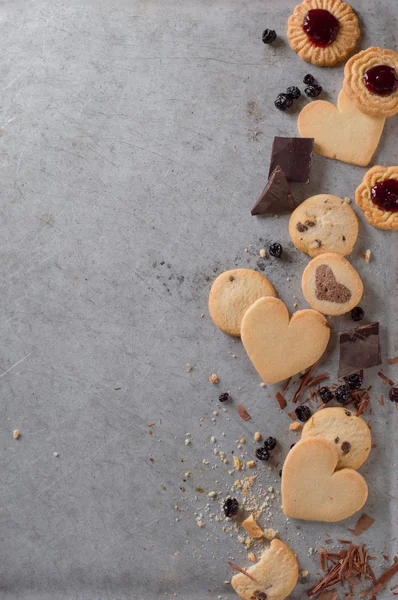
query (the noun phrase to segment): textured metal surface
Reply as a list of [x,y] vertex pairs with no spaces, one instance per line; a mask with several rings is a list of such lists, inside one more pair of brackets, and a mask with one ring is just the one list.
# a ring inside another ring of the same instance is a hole
[[[258,430],[282,440],[281,460],[296,437],[288,432],[289,418],[278,410],[271,387],[263,389],[240,344],[217,331],[209,320],[206,305],[210,279],[233,265],[256,267],[259,249],[273,241],[283,242],[287,259],[266,261],[266,273],[291,310],[295,294],[304,308],[300,285],[301,272],[308,259],[293,249],[287,234],[287,218],[255,219],[248,212],[266,180],[273,135],[295,135],[297,113],[282,114],[273,107],[274,95],[312,71],[333,101],[342,83],[342,68],[320,70],[302,63],[288,48],[284,33],[293,2],[183,0],[62,2],[5,0],[1,4],[1,255],[1,409],[0,598],[7,600],[110,600],[180,598],[192,600],[235,596],[223,581],[231,577],[228,558],[247,564],[241,545],[204,514],[205,528],[197,527],[194,512],[201,512],[207,499],[194,491],[197,486],[223,494],[234,479],[212,453],[211,435],[229,455],[237,439]],[[362,470],[371,488],[366,510],[377,523],[360,537],[378,557],[398,551],[393,515],[397,468],[395,411],[390,402],[382,408],[375,399],[387,390],[372,368],[365,381],[373,386],[372,430],[377,447]],[[365,283],[364,306],[368,320],[381,319],[383,357],[396,356],[397,236],[370,228],[360,213],[360,234],[352,259]],[[297,552],[300,563],[316,579],[318,556],[308,556],[308,547],[318,548],[326,537],[346,538],[357,517],[336,525],[285,522],[277,504],[272,524]],[[323,191],[351,197],[366,170],[315,157],[311,184],[293,189],[298,199]],[[397,48],[395,0],[376,3],[361,0],[362,46],[374,45]],[[373,164],[396,164],[397,118],[388,120]],[[248,408],[253,420],[244,424],[232,405],[212,421],[219,391],[227,389]],[[333,337],[322,365],[336,374],[336,331],[352,325],[348,316],[333,320]],[[272,48],[264,47],[259,36],[266,25],[284,34]],[[262,470],[263,483],[279,487],[277,471]],[[207,382],[212,371],[222,379],[217,389]],[[360,255],[369,247],[374,255],[368,266]],[[297,600],[305,595],[302,585],[290,597]],[[11,438],[15,427],[23,433],[19,442]],[[184,471],[191,470],[192,477],[183,484]],[[183,445],[189,431],[192,444]]]

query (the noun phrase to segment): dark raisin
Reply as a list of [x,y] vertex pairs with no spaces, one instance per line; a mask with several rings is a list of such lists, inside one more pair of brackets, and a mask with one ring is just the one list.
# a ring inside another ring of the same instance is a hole
[[305,93],[309,98],[315,98],[319,96],[322,91],[322,87],[318,85],[314,84],[312,85],[310,85],[304,89]]
[[299,421],[304,422],[308,421],[312,414],[310,409],[307,405],[304,405],[300,406],[295,409],[295,413]]
[[342,241],[346,241],[346,237],[344,236],[342,236]]
[[273,256],[277,258],[280,258],[282,254],[283,250],[283,248],[281,244],[279,243],[273,243],[269,248],[269,253]]
[[290,97],[285,94],[282,93],[277,96],[277,98],[274,103],[275,106],[278,110],[285,111],[291,107],[293,103],[293,101]]
[[348,387],[344,385],[340,385],[336,390],[335,393],[335,397],[338,403],[344,405],[348,405],[351,401],[351,393]]
[[328,387],[322,387],[319,391],[320,399],[321,397],[322,402],[326,404],[332,400],[334,396],[333,394]]
[[291,86],[287,88],[286,93],[292,100],[297,100],[301,95],[300,89],[298,87],[294,86]]
[[351,310],[351,317],[353,321],[359,321],[363,319],[364,317],[364,311],[359,305]]
[[224,392],[226,393],[222,393],[219,397],[219,401],[221,402],[225,402],[229,400],[230,399],[230,395],[229,392]]
[[272,450],[276,447],[277,441],[274,437],[269,437],[265,440],[264,445],[264,447],[268,449],[268,450]]
[[279,477],[282,477],[282,468],[279,472]]
[[350,389],[353,390],[359,389],[361,387],[363,380],[360,374],[358,373],[353,373],[355,374],[351,374],[348,378],[348,384]]
[[255,600],[267,600],[267,594],[264,592],[255,592]]
[[315,222],[310,220],[307,220],[305,223],[305,225],[309,227],[313,227],[315,226]]
[[307,228],[309,227],[307,227],[300,222],[298,222],[296,226],[296,228],[299,232],[303,232],[309,229]]
[[321,240],[317,239],[313,241],[317,242],[316,243],[318,248],[319,248],[323,245],[322,244]]
[[344,454],[346,454],[350,451],[351,447],[351,444],[348,442],[343,442],[341,446],[341,448]]
[[260,460],[264,461],[268,461],[270,457],[270,455],[268,449],[265,447],[258,447],[255,452],[255,456]]
[[230,282],[234,281],[235,279],[236,278],[232,275],[230,275],[229,278]]
[[393,402],[398,403],[398,388],[396,387],[392,387],[389,392],[389,399]]
[[336,437],[334,441],[336,444],[339,443],[340,438],[338,437]]
[[308,85],[312,85],[313,84],[315,80],[313,76],[310,74],[308,74],[304,77],[303,82],[304,83]]
[[352,413],[351,412],[346,410],[345,413],[345,415],[350,417],[351,415],[352,417]]
[[262,34],[262,40],[264,44],[272,44],[275,40],[277,36],[276,32],[273,30],[269,29],[265,29]]
[[227,499],[224,504],[224,512],[227,517],[231,517],[238,513],[239,507],[239,503],[237,499],[235,498],[227,498]]

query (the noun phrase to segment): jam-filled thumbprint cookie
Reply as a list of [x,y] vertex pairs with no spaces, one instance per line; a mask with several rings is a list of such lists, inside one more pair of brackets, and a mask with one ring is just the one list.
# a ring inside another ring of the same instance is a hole
[[319,67],[332,66],[345,60],[354,49],[360,34],[358,20],[350,5],[340,0],[304,0],[301,4],[295,7],[293,14],[289,17],[287,34],[290,46],[302,59]]
[[362,182],[356,190],[356,203],[361,208],[370,224],[377,228],[387,230],[398,230],[398,166],[392,166],[388,167],[380,166],[373,166],[365,175]]
[[398,53],[392,50],[375,47],[371,47],[350,58],[345,66],[344,75],[343,90],[361,112],[375,117],[389,117],[398,113]]

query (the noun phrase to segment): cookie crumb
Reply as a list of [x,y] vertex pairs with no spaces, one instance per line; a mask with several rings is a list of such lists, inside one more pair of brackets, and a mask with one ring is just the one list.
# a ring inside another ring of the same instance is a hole
[[256,562],[257,561],[257,557],[256,556],[253,552],[249,552],[248,555],[248,560],[252,562]]
[[188,472],[184,472],[186,473],[184,474],[186,478],[190,477],[191,473],[190,471],[186,471]]
[[309,575],[309,571],[305,570],[302,570],[300,573],[302,577],[307,577]]
[[248,248],[244,248],[244,252],[247,253],[248,252]]
[[264,248],[262,248],[261,250],[260,248],[259,255],[264,258],[265,256],[266,258],[267,254]]
[[13,431],[13,438],[16,439],[20,439],[21,435],[21,432],[17,429]]
[[268,541],[272,541],[277,535],[278,532],[275,530],[271,528],[269,528],[263,530],[263,535]]
[[186,446],[191,444],[191,440],[187,438],[185,440],[185,444]]
[[263,531],[259,525],[258,525],[253,516],[253,514],[251,514],[248,518],[243,521],[242,524],[243,527],[247,533],[251,538],[260,539],[263,535]]
[[200,318],[204,318],[205,315],[202,313],[200,316]]
[[211,374],[211,376],[209,378],[209,382],[211,382],[213,384],[217,384],[219,383],[219,379],[217,375],[218,374]]
[[246,439],[242,437],[240,440],[241,445],[242,444],[246,443]]
[[372,253],[370,249],[368,249],[363,253],[363,257],[365,261],[365,262],[369,264],[371,260]]
[[190,372],[193,370],[193,366],[189,363],[186,363],[185,366],[187,371]]
[[59,457],[59,453],[57,452],[55,452],[53,453],[54,457]]
[[217,495],[216,492],[212,491],[208,493],[208,497],[211,498],[216,498]]
[[289,429],[292,431],[299,431],[301,429],[301,425],[297,422],[293,422],[295,423],[290,424]]
[[259,442],[262,440],[262,437],[260,433],[259,432],[255,432],[254,437],[253,435],[254,441]]
[[246,466],[249,468],[254,468],[256,466],[256,462],[254,460],[250,460],[246,462]]
[[348,197],[345,197],[344,200],[344,201],[349,204],[353,201]]
[[206,524],[202,521],[204,520],[198,519],[197,520],[197,526],[201,528],[203,528],[205,525]]
[[233,460],[235,469],[239,471],[242,467],[242,463],[240,459],[236,456],[233,456]]
[[264,388],[266,385],[264,382],[261,382],[260,385],[260,387]]

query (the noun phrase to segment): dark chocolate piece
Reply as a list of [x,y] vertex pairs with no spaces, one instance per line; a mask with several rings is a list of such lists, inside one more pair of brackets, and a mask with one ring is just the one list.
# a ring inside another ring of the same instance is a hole
[[347,376],[362,369],[369,368],[381,364],[381,352],[379,334],[379,323],[377,322],[371,324],[360,326],[354,329],[347,330],[339,333],[339,352],[340,350],[338,376],[343,377]]
[[270,169],[269,174],[279,165],[283,171],[287,180],[291,182],[309,183],[310,179],[310,170],[313,154],[314,138],[297,138],[275,137],[272,148]]
[[267,183],[263,191],[251,211],[251,215],[256,215],[269,213],[278,214],[285,211],[292,211],[295,207],[294,199],[283,171],[279,166],[276,166],[270,175]]

